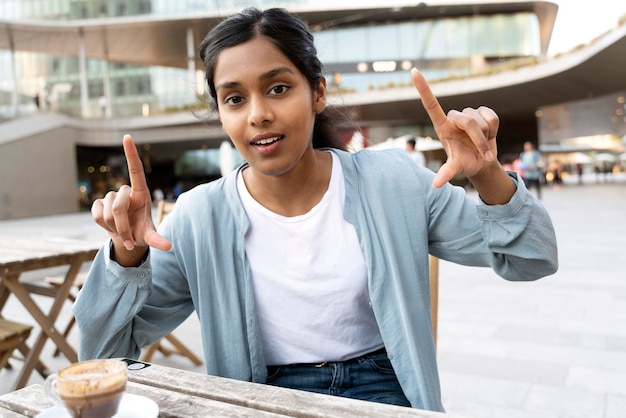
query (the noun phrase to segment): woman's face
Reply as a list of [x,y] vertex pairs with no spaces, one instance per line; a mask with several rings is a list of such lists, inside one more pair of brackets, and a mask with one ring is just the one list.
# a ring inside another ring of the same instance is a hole
[[217,107],[223,128],[245,160],[260,174],[271,176],[279,176],[289,172],[302,161],[307,152],[312,153],[312,137],[315,115],[323,110],[325,105],[325,81],[320,82],[320,87],[313,92],[308,81],[292,62],[270,41],[263,37],[257,37],[242,44],[225,49],[219,55],[214,75],[214,80],[217,96]]

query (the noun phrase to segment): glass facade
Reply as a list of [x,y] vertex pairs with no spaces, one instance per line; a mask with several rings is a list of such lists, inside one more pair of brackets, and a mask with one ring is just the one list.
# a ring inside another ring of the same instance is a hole
[[558,104],[544,107],[539,110],[538,115],[540,136],[546,149],[557,150],[561,148],[567,150],[580,150],[585,151],[602,149],[618,152],[622,151],[624,145],[620,140],[626,137],[626,90],[620,90],[609,94],[587,99]]
[[[433,19],[341,28],[321,31],[313,27],[316,45],[332,91],[360,91],[410,85],[409,69],[416,65],[430,80],[462,77],[486,71],[491,67],[513,59],[540,56],[539,27],[536,17],[532,12]],[[43,108],[89,118],[144,115],[180,109],[197,104],[195,92],[186,69],[151,67],[112,63],[91,59],[87,60],[88,107],[86,112],[82,109],[78,59],[16,51],[13,65],[9,52],[0,50],[0,117],[13,117],[12,93],[15,89],[11,66],[15,67],[18,78],[18,114],[23,115]],[[211,2],[195,0],[0,0],[0,16],[11,19],[67,20],[140,15],[174,16],[195,13],[215,13],[226,15],[247,6],[267,7],[274,6],[315,6],[315,0],[256,1],[252,0],[216,0]],[[103,100],[105,85],[104,80],[107,69],[109,76],[110,115],[106,115]]]
[[487,71],[493,66],[512,59],[540,56],[539,26],[535,15],[530,13],[516,14],[447,18],[330,30],[315,32],[315,40],[319,56],[324,64],[328,79],[333,81],[332,85],[344,91],[361,91],[403,85],[410,85],[411,81],[407,71],[414,66],[420,69],[428,79],[444,79],[468,76]]

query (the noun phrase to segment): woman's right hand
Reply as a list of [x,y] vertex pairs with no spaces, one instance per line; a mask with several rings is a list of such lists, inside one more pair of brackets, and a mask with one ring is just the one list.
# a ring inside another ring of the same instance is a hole
[[130,186],[124,185],[117,191],[108,192],[104,198],[98,199],[93,203],[91,212],[96,223],[106,230],[113,241],[114,247],[115,260],[124,265],[136,264],[144,255],[148,247],[168,251],[172,248],[172,244],[157,232],[152,217],[152,203],[151,194],[148,188],[142,163],[134,143],[130,135],[125,135],[123,139],[123,146],[128,166],[130,181]]

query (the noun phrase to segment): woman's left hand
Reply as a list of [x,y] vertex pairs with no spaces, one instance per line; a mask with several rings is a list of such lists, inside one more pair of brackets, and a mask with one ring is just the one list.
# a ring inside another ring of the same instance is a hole
[[482,106],[476,109],[472,108],[467,108],[462,111],[452,110],[446,115],[430,88],[424,77],[417,69],[412,69],[411,73],[414,84],[420,95],[423,105],[431,120],[438,138],[442,143],[447,155],[447,160],[439,170],[433,182],[433,187],[440,187],[457,175],[462,175],[471,178],[478,175],[486,168],[498,164],[496,137],[499,125],[499,119],[497,115],[492,109]]

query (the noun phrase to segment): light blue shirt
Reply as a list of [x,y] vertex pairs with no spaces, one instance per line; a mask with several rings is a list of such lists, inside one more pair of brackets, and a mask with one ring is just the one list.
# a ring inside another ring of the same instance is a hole
[[[490,267],[506,280],[530,281],[555,273],[557,267],[557,246],[553,227],[546,209],[515,179],[518,189],[508,204],[489,206],[466,197],[464,189],[447,184],[439,190],[431,186],[434,172],[415,165],[404,150],[373,151],[365,150],[353,154],[334,150],[340,158],[345,179],[345,219],[355,226],[367,268],[371,304],[388,354],[403,390],[413,407],[443,412],[430,313],[428,253],[445,260],[468,265]],[[140,349],[172,331],[195,310],[199,316],[207,374],[264,383],[267,373],[260,333],[258,329],[249,267],[243,240],[250,226],[236,189],[236,171],[226,177],[197,187],[181,195],[173,211],[158,228],[174,244],[171,252],[151,249],[149,257],[139,268],[123,268],[109,259],[109,244],[99,252],[74,308],[80,332],[79,359],[115,357],[139,357]]]

